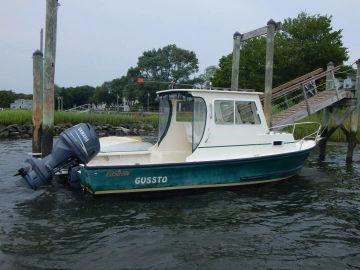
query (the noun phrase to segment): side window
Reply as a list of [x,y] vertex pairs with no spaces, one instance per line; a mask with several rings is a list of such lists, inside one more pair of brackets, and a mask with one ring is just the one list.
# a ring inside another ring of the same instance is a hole
[[260,124],[260,120],[259,116],[257,112],[257,108],[255,102],[251,101],[236,101],[235,104],[235,123],[238,124],[252,124],[252,125],[256,124]]
[[234,124],[234,101],[228,100],[216,100],[214,104],[215,118],[215,123],[218,124],[230,125]]

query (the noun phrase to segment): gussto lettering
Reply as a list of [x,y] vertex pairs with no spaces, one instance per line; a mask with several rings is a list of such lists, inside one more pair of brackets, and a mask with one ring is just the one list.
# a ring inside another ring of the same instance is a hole
[[139,177],[135,178],[135,184],[140,185],[151,184],[155,184],[166,183],[168,180],[166,176],[156,176],[152,177]]

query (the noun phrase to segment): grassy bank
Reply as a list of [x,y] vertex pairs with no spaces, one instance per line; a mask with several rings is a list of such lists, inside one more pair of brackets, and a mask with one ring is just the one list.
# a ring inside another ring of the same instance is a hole
[[[142,116],[142,115],[134,113],[130,114],[99,114],[91,113],[69,112],[55,112],[55,124],[75,124],[83,122],[100,125],[105,124],[115,125],[137,124],[144,123],[156,126],[158,121],[158,116],[155,114]],[[32,122],[32,112],[29,110],[6,110],[4,111],[0,111],[0,125],[6,126],[13,124],[27,124]],[[315,131],[316,126],[310,125],[304,125],[296,127],[295,134],[295,138],[301,138]],[[345,142],[346,138],[342,131],[338,128],[331,137],[330,140],[336,142]],[[313,122],[321,122],[321,112],[310,116],[298,122],[306,121]],[[345,127],[349,127],[349,118],[345,123]],[[360,128],[357,134],[357,139],[360,140]]]
[[[55,112],[55,124],[76,124],[81,122],[85,122],[93,124],[108,124],[112,125],[133,124],[144,123],[153,124],[157,124],[158,118],[156,114],[142,116],[142,115],[134,113],[130,114],[99,114],[83,112]],[[0,112],[0,125],[5,126],[13,124],[23,124],[32,123],[32,112],[29,110],[5,110]]]

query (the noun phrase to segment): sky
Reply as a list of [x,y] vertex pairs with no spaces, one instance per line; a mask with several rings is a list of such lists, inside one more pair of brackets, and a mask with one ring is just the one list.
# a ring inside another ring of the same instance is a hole
[[[55,83],[65,87],[83,85],[96,86],[125,74],[128,68],[136,65],[138,57],[146,50],[163,47],[169,44],[175,44],[181,48],[194,51],[199,59],[200,73],[209,65],[217,65],[220,57],[231,52],[233,32],[237,31],[244,33],[266,25],[267,21],[272,18],[277,22],[289,17],[295,17],[302,11],[312,14],[332,15],[334,30],[343,29],[343,38],[344,46],[349,48],[350,64],[360,57],[360,40],[358,36],[360,23],[360,0],[354,0],[290,0],[253,0],[249,1],[235,0],[183,0],[179,1],[163,0],[90,0],[59,0],[56,60]],[[40,30],[45,24],[45,12],[46,0],[1,0],[0,19],[0,89],[11,89],[17,92],[32,93],[32,53],[40,47]]]

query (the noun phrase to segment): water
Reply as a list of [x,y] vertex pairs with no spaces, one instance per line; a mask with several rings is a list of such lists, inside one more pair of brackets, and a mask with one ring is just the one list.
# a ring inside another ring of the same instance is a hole
[[94,197],[75,192],[58,185],[34,192],[26,187],[19,178],[11,176],[21,165],[26,153],[30,152],[30,140],[0,141],[0,269],[175,269],[343,269],[360,269],[360,187],[359,166],[360,155],[357,149],[354,166],[346,167],[344,163],[346,147],[342,145],[331,146],[327,163],[319,163],[315,152],[300,175],[284,182],[257,187],[242,188],[233,190],[215,190],[193,194],[185,194],[154,198],[125,199],[119,196],[103,197]]

